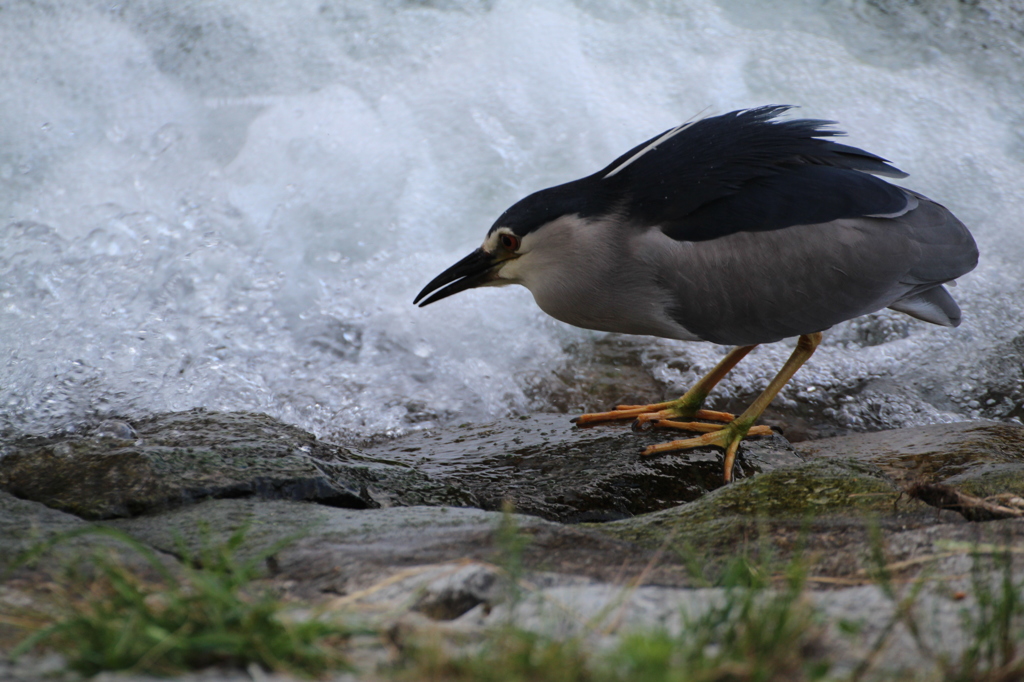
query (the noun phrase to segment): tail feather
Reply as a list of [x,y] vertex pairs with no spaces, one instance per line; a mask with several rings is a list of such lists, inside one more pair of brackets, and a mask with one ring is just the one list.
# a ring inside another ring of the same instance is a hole
[[921,320],[943,326],[958,327],[961,321],[961,312],[959,307],[948,291],[941,284],[931,288],[917,292],[893,303],[888,308],[904,313]]

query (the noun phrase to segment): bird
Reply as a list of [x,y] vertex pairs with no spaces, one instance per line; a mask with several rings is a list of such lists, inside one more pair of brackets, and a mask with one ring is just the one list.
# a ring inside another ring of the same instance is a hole
[[[594,174],[530,194],[503,212],[489,229],[481,246],[430,281],[413,301],[423,307],[474,287],[524,285],[544,312],[565,323],[586,329],[733,346],[715,367],[676,400],[647,405],[621,405],[608,412],[584,414],[574,420],[578,426],[631,418],[636,429],[673,428],[701,434],[645,448],[644,455],[716,445],[724,450],[724,482],[730,482],[740,442],[750,436],[771,434],[770,428],[754,422],[822,341],[822,333],[838,323],[889,308],[936,325],[955,327],[961,323],[961,310],[944,285],[975,269],[979,252],[970,231],[947,208],[919,193],[882,179],[908,177],[885,158],[835,140],[844,134],[833,121],[787,117],[792,105],[767,105],[691,120],[637,145]],[[796,349],[764,390],[739,416],[702,408],[709,393],[755,346],[797,337]]]

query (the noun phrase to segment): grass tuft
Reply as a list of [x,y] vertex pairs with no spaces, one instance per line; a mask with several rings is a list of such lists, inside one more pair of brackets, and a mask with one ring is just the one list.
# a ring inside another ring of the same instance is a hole
[[65,578],[55,587],[58,610],[51,622],[26,639],[12,653],[16,656],[38,646],[61,652],[73,669],[89,677],[102,671],[127,670],[148,674],[167,675],[210,666],[245,667],[254,663],[265,669],[309,677],[347,666],[340,648],[351,631],[338,623],[318,618],[291,619],[287,605],[268,589],[257,586],[266,553],[243,562],[236,555],[245,538],[244,528],[218,546],[207,542],[197,555],[185,556],[181,572],[170,572],[158,556],[126,534],[109,529],[95,529],[96,533],[113,537],[143,559],[148,571],[129,566],[118,554],[96,554],[83,570],[81,563],[67,567]]

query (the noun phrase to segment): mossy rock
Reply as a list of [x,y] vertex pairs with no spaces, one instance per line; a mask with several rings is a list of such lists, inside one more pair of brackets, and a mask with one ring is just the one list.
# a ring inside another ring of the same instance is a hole
[[719,489],[694,502],[639,517],[601,525],[594,528],[616,538],[636,543],[645,547],[664,547],[675,552],[728,555],[735,552],[740,545],[763,538],[786,541],[787,536],[832,527],[853,524],[862,528],[866,519],[891,514],[899,492],[885,474],[875,466],[851,460],[820,460],[774,470]]

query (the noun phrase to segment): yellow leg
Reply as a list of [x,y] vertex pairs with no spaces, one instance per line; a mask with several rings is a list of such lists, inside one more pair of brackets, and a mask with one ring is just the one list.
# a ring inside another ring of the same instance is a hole
[[639,425],[656,420],[677,418],[688,419],[707,419],[716,421],[731,422],[736,418],[732,414],[701,409],[703,404],[711,390],[756,346],[735,347],[707,374],[697,382],[679,399],[661,403],[637,406],[633,405],[619,405],[615,411],[585,414],[572,420],[577,426],[623,419],[636,419]]
[[[665,428],[682,430],[701,433],[708,433],[718,431],[724,428],[724,425],[715,424],[711,424],[704,422],[680,422],[668,420],[653,420],[648,423],[652,428]],[[772,431],[770,427],[761,425],[755,425],[750,428],[747,434],[749,436],[764,436],[771,435]]]
[[648,455],[703,446],[716,445],[726,449],[724,478],[726,482],[730,481],[738,447],[743,438],[752,432],[752,426],[775,397],[790,380],[796,372],[811,356],[821,341],[821,332],[801,336],[794,351],[781,369],[758,398],[737,418],[719,430],[698,437],[673,441],[648,447],[642,454]]

